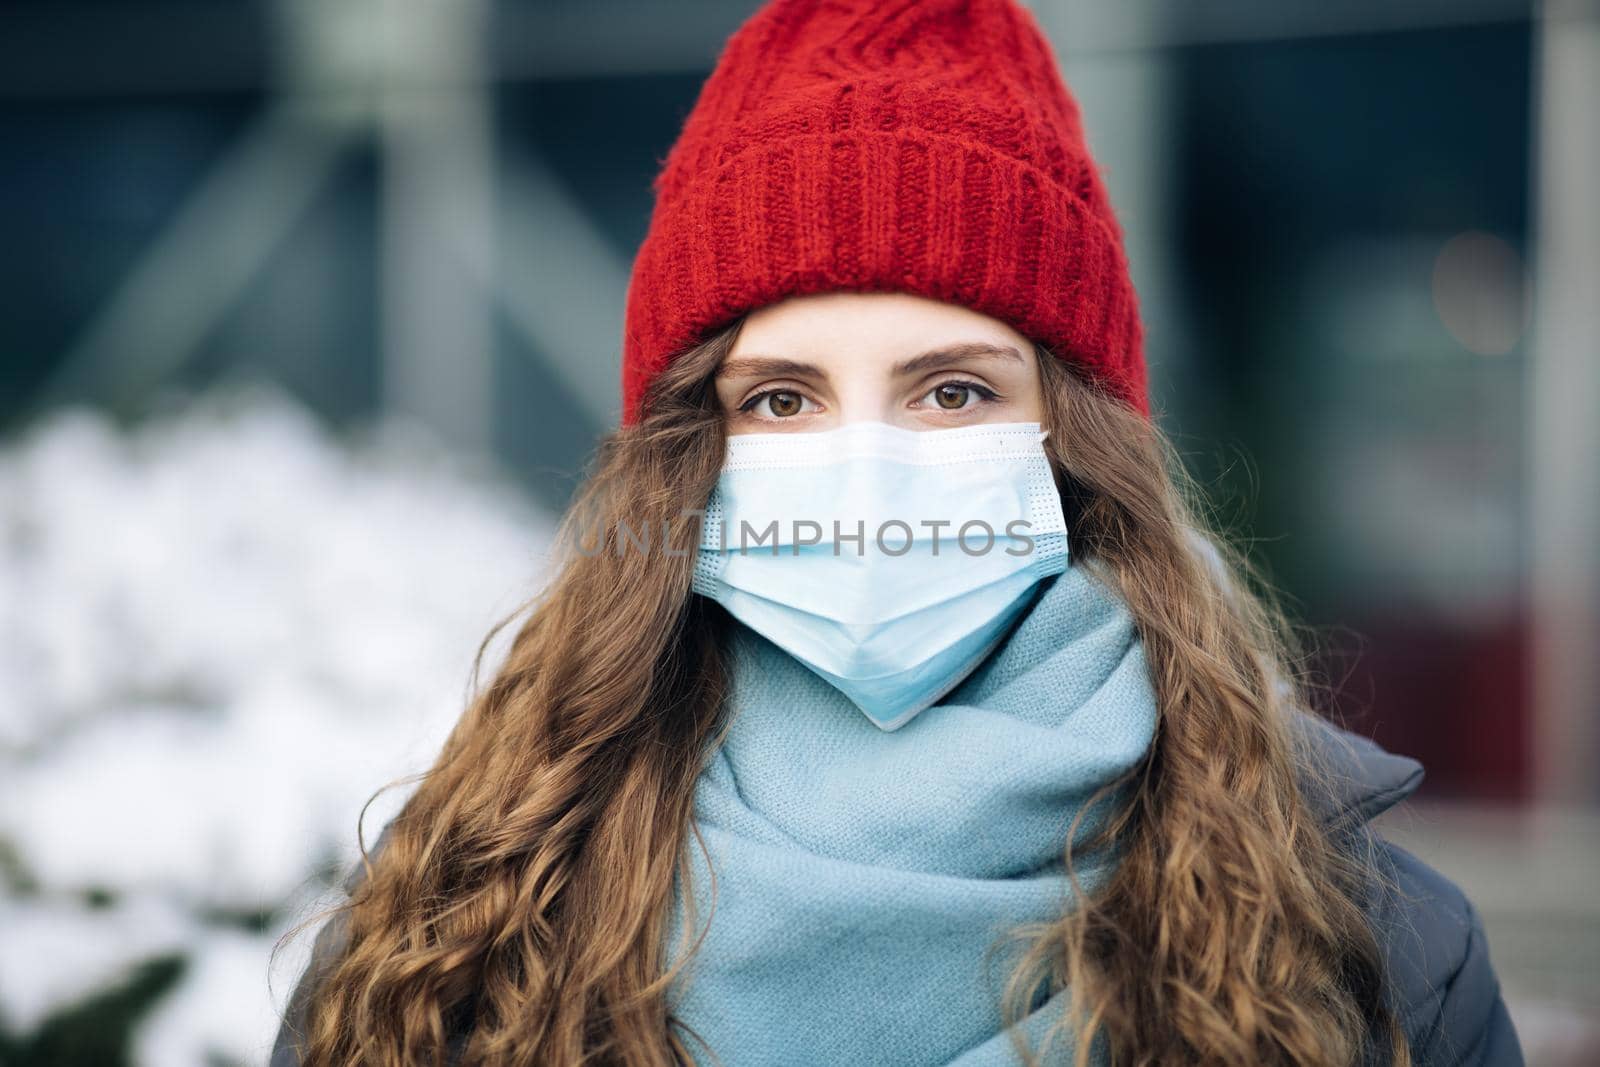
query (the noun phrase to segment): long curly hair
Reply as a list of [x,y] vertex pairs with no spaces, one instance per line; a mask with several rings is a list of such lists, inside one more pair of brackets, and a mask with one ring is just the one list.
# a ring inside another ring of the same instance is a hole
[[[698,531],[679,519],[706,501],[720,472],[726,431],[711,383],[743,320],[676,359],[653,384],[638,422],[608,435],[556,538],[561,561],[548,588],[495,625],[478,649],[470,703],[431,766],[357,874],[349,900],[329,914],[320,951],[290,1002],[289,1019],[304,1067],[436,1065],[694,1064],[690,1045],[706,1046],[670,1009],[666,989],[692,953],[693,917],[677,965],[664,971],[663,937],[675,879],[691,877],[694,781],[725,726],[727,612],[689,590]],[[1290,709],[1314,697],[1298,635],[1249,558],[1201,521],[1208,511],[1170,441],[1155,425],[1036,346],[1045,399],[1044,421],[1075,560],[1114,584],[1137,622],[1160,705],[1159,727],[1143,762],[1107,789],[1116,806],[1084,850],[1114,839],[1122,853],[1113,879],[1051,923],[1014,929],[1028,944],[1002,995],[1005,1022],[1020,1021],[1040,980],[1070,992],[1058,1033],[1074,1032],[1078,1067],[1099,1041],[1117,1064],[1354,1064],[1375,1047],[1408,1065],[1408,1049],[1386,990],[1382,954],[1360,905],[1376,874],[1356,838],[1316,818],[1310,798],[1322,778],[1289,726]],[[486,687],[478,684],[484,653],[497,632],[523,617],[503,664]],[[663,551],[622,551],[618,537],[661,536]],[[1076,823],[1062,838],[1069,870],[1079,836]],[[1018,1053],[1039,1062],[1018,1034]]]

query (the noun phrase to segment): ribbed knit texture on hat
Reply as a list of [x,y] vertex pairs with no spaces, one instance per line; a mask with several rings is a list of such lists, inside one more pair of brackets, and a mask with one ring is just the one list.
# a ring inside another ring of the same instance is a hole
[[1030,13],[1012,0],[770,0],[731,35],[653,184],[655,202],[649,229],[633,264],[624,318],[623,422],[634,422],[647,384],[675,357],[743,314],[793,295],[836,290],[907,292],[965,306],[998,319],[1051,350],[1147,416],[1149,411],[1140,319],[1118,225],[1051,47]]

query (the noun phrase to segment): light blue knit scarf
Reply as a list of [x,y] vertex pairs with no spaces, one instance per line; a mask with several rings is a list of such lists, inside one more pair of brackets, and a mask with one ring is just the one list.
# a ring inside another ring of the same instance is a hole
[[[1137,762],[1154,736],[1156,702],[1141,644],[1127,608],[1107,586],[1076,565],[1040,585],[1034,602],[1006,639],[951,695],[895,732],[882,732],[833,687],[746,627],[735,627],[729,735],[708,760],[695,787],[695,817],[716,873],[714,913],[704,852],[690,834],[697,933],[710,922],[703,944],[668,993],[674,1015],[704,1039],[724,1066],[887,1064],[990,1067],[1020,1063],[1001,1024],[999,993],[1021,943],[996,947],[986,970],[984,952],[1008,926],[1058,917],[1071,895],[1060,861],[1070,821],[1094,790]],[[1041,991],[1021,1029],[1034,1049],[1064,1011],[1067,993]],[[676,963],[684,919],[680,885],[666,933],[667,959]],[[1074,857],[1081,883],[1093,888],[1108,874],[1113,858],[1088,865]],[[1044,1062],[1070,1063],[1071,1035],[1052,1041]],[[690,1037],[689,1047],[702,1064],[716,1063]]]

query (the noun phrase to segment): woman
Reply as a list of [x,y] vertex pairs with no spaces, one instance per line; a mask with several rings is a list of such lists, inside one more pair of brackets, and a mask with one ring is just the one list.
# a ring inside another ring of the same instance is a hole
[[1520,1064],[1476,912],[1452,884],[1365,827],[1416,787],[1422,768],[1313,718],[1293,634],[1237,552],[1203,529],[1180,463],[1151,420],[1137,309],[1117,226],[1050,48],[1013,0],[932,0],[911,4],[776,0],[733,34],[656,183],[656,207],[629,286],[622,418],[562,528],[566,559],[414,794],[346,885],[352,898],[321,931],[280,1033],[273,1064],[670,1064],[1353,1063]]

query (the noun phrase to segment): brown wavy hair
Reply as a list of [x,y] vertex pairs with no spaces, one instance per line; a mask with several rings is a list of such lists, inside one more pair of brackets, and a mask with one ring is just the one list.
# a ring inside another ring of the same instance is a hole
[[[422,1064],[693,1064],[698,1037],[669,1011],[667,987],[689,957],[663,973],[662,940],[675,879],[690,877],[693,783],[724,728],[726,612],[689,591],[697,531],[680,518],[706,501],[720,469],[726,431],[710,381],[741,327],[739,321],[677,359],[651,386],[640,421],[608,435],[557,536],[561,562],[546,590],[493,627],[477,652],[470,703],[433,764],[351,882],[351,898],[332,913],[287,1012],[304,1067]],[[1099,1041],[1117,1064],[1354,1064],[1376,1046],[1408,1065],[1407,1045],[1386,993],[1382,955],[1360,905],[1376,874],[1357,840],[1314,816],[1310,796],[1322,780],[1288,725],[1290,708],[1313,697],[1297,635],[1249,559],[1203,522],[1202,496],[1157,425],[1098,390],[1038,345],[1050,455],[1064,502],[1072,556],[1122,592],[1142,637],[1161,713],[1146,759],[1107,790],[1113,814],[1079,853],[1113,840],[1123,851],[1113,879],[1051,923],[1014,929],[1028,944],[1002,995],[1005,1023],[1020,1021],[1041,981],[1070,992],[1057,1034],[1074,1033],[1079,1067]],[[526,613],[502,665],[486,688],[478,684],[485,649],[500,630]],[[641,532],[672,551],[619,551]],[[688,892],[684,944],[698,924]],[[1026,1062],[1039,1056],[1012,1031]]]

